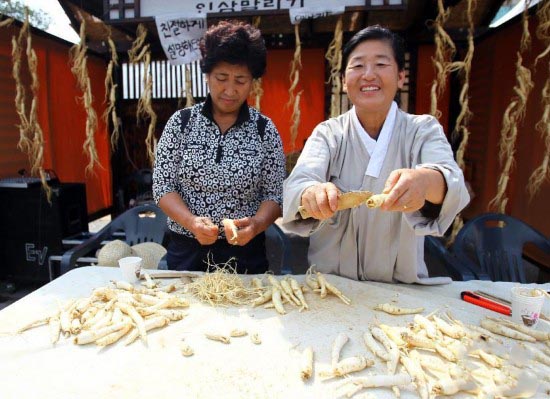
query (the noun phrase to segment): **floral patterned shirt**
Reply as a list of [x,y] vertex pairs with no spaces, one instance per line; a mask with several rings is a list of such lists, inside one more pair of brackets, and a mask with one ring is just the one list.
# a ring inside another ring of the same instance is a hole
[[[153,196],[157,204],[164,195],[171,192],[178,192],[193,215],[209,217],[219,227],[223,218],[235,219],[254,216],[263,201],[273,201],[282,206],[282,188],[285,175],[285,160],[280,136],[272,121],[244,103],[240,110],[236,123],[223,134],[213,119],[211,99],[209,95],[206,101],[173,114],[167,123],[158,144],[153,176]],[[167,223],[171,231],[193,238],[192,233],[169,218]],[[188,122],[182,127],[185,117],[187,112]],[[223,229],[220,229],[220,239],[224,237]]]

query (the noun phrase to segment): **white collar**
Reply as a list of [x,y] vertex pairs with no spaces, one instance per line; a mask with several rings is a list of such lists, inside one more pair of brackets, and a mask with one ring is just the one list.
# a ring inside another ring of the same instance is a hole
[[353,106],[351,114],[353,126],[358,132],[364,143],[371,158],[368,164],[367,169],[365,174],[378,179],[384,161],[393,132],[398,108],[396,102],[392,102],[380,133],[377,140],[372,139],[362,126],[357,115],[355,106]]
[[360,122],[356,113],[355,107],[353,107],[352,118],[352,123],[354,127],[358,132],[361,139],[365,146],[370,157],[375,149],[377,141],[370,136],[363,127]]

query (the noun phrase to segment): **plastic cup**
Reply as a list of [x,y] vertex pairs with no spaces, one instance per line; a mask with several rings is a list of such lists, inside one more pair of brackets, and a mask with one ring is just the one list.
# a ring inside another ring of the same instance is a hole
[[133,256],[131,257],[126,257],[122,258],[118,261],[121,272],[124,280],[131,283],[135,283],[139,281],[141,269],[142,258]]
[[515,323],[522,324],[528,327],[534,327],[537,325],[544,301],[545,296],[542,290],[522,287],[514,287],[511,289],[512,309],[512,319]]

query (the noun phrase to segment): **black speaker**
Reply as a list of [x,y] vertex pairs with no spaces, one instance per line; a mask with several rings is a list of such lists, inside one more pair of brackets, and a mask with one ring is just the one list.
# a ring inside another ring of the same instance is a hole
[[0,187],[0,209],[3,213],[0,225],[0,252],[2,261],[0,265],[0,278],[20,282],[44,283],[49,281],[48,257],[52,255],[61,255],[63,251],[63,238],[82,232],[88,232],[88,221],[85,185],[80,183],[63,183],[52,186],[51,204],[47,199],[44,190],[39,186],[34,185],[27,187]]

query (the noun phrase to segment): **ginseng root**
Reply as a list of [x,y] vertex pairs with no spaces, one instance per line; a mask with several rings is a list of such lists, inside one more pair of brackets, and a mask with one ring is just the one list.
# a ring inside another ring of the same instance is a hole
[[[234,242],[236,242],[238,238],[238,229],[233,219],[223,219],[222,222],[225,231],[227,236],[228,236],[229,241]],[[229,236],[229,233],[231,233],[231,236]]]
[[405,308],[396,306],[389,303],[382,303],[384,304],[379,304],[374,307],[374,310],[380,310],[392,315],[404,315],[415,314],[420,313],[424,311],[424,307],[412,308]]
[[193,355],[194,353],[194,351],[187,343],[183,342],[180,345],[180,350],[183,356],[184,356],[188,357]]
[[402,373],[400,374],[389,374],[375,375],[364,377],[350,377],[347,382],[353,383],[358,388],[352,392],[348,392],[346,396],[349,397],[353,396],[358,390],[368,388],[392,387],[395,386],[406,386],[412,382],[411,378],[408,374]]
[[483,319],[480,323],[482,327],[488,330],[493,333],[513,339],[531,342],[536,342],[535,338],[529,335],[523,333],[511,328],[498,324],[498,323],[488,319]]
[[312,347],[307,347],[302,354],[302,364],[300,373],[302,380],[306,380],[310,378],[312,374],[313,370],[313,351]]
[[376,194],[372,196],[366,201],[367,208],[376,208],[380,207],[388,196],[388,194]]
[[340,353],[344,345],[348,342],[349,338],[345,333],[340,333],[333,342],[331,354],[331,364],[334,369],[339,361],[340,355]]
[[348,374],[362,370],[373,365],[374,365],[374,360],[366,358],[365,356],[354,356],[343,359],[339,362],[329,371],[323,371],[319,373],[320,377],[326,378],[327,379],[337,377],[341,377]]

